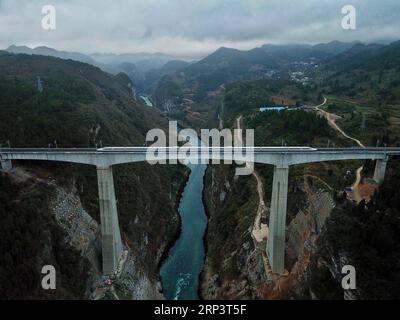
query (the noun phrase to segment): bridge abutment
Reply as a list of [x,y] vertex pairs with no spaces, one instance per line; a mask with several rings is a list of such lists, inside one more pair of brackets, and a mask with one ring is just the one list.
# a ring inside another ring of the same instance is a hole
[[374,175],[373,179],[380,185],[384,182],[384,181],[386,170],[388,159],[386,158],[384,159],[382,159],[376,160]]
[[287,205],[288,183],[289,167],[276,167],[275,165],[274,169],[273,184],[270,213],[269,231],[267,243],[267,253],[272,271],[275,273],[283,274],[284,270],[285,246],[286,217]]
[[111,274],[115,272],[118,266],[119,260],[123,251],[121,237],[118,220],[118,214],[116,202],[112,168],[110,167],[97,167],[100,214],[101,218],[102,246],[103,268],[103,274]]
[[2,160],[0,161],[1,165],[1,169],[6,172],[11,170],[12,168],[12,161],[10,160]]

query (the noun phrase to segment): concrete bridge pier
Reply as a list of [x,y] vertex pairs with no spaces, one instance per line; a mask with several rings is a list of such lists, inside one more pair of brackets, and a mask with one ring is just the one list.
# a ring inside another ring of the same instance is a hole
[[113,177],[112,168],[108,166],[104,167],[97,167],[99,199],[101,221],[102,243],[103,270],[103,274],[108,275],[112,274],[117,269],[119,260],[123,251],[121,237],[118,220],[118,215],[115,194]]
[[1,165],[1,170],[6,171],[6,172],[11,170],[12,168],[12,161],[10,160],[2,160],[0,161]]
[[276,167],[275,165],[274,169],[273,184],[270,213],[269,231],[267,245],[267,255],[273,272],[281,274],[284,272],[285,244],[286,218],[287,205],[288,183],[289,167]]
[[386,170],[388,159],[386,158],[384,159],[380,159],[376,160],[374,175],[373,179],[380,185],[384,182],[384,181]]

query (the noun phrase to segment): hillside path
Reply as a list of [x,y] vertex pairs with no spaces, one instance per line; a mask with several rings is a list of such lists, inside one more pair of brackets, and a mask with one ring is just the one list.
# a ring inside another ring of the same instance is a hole
[[[259,203],[255,220],[253,225],[252,234],[253,238],[259,243],[266,240],[268,236],[268,224],[261,224],[261,218],[266,209],[266,206],[264,200],[264,188],[262,180],[258,173],[254,170],[252,174],[255,178],[257,182],[257,191],[259,199]],[[241,129],[242,116],[239,116],[236,120],[236,125],[237,129]],[[240,134],[238,134],[238,138],[242,143],[242,138]]]
[[323,103],[319,105],[314,107],[317,112],[321,114],[324,118],[326,118],[330,126],[346,138],[352,140],[352,141],[357,143],[360,147],[365,148],[361,141],[346,134],[336,123],[337,119],[341,119],[341,117],[335,114],[326,111],[319,108],[323,106],[326,104],[327,100],[324,96],[324,101]]
[[[348,139],[358,144],[362,148],[366,148],[364,144],[359,140],[355,138],[350,136],[341,129],[336,123],[337,120],[342,118],[335,114],[319,109],[323,106],[328,102],[325,96],[324,98],[324,102],[319,105],[314,107],[317,112],[327,119],[328,122],[331,127],[338,132],[343,136]],[[354,199],[357,203],[361,202],[363,198],[360,193],[359,188],[361,181],[361,173],[363,169],[363,165],[362,167],[358,168],[356,172],[356,180],[352,186]]]

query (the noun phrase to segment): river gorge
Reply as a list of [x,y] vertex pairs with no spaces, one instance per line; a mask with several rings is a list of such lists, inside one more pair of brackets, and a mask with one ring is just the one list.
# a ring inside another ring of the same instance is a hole
[[[171,249],[167,258],[161,266],[160,273],[164,296],[170,300],[195,300],[199,299],[199,277],[203,268],[205,256],[204,236],[207,226],[207,219],[203,202],[203,182],[205,173],[207,166],[203,164],[187,164],[190,170],[190,175],[181,197],[178,209],[181,219],[181,232],[177,240]],[[199,141],[194,135],[190,141]]]

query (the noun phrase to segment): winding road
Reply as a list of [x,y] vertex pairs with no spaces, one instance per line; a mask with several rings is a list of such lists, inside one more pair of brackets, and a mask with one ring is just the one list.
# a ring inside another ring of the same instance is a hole
[[341,117],[335,114],[327,112],[319,108],[326,104],[327,100],[328,99],[324,98],[324,101],[321,105],[314,107],[317,112],[321,114],[322,114],[322,116],[326,118],[329,124],[333,129],[337,131],[346,138],[352,140],[352,141],[357,143],[360,147],[365,148],[367,148],[363,145],[361,141],[348,135],[336,124],[336,120],[341,119]]
[[[264,200],[264,188],[262,180],[258,173],[254,170],[252,174],[255,178],[257,182],[257,190],[259,198],[259,203],[255,220],[253,225],[252,234],[253,238],[259,243],[267,239],[268,235],[268,224],[261,224],[261,218],[266,209],[266,206]],[[355,138],[350,136],[339,127],[336,122],[336,121],[342,117],[326,111],[321,109],[322,106],[326,105],[327,101],[327,97],[324,97],[324,101],[319,105],[313,107],[318,113],[327,119],[329,125],[336,131],[344,137],[356,143],[360,148],[366,148],[364,144],[359,140]],[[364,167],[359,167],[356,172],[356,179],[352,187],[354,200],[358,203],[363,199],[359,191],[359,185],[361,182],[361,173]],[[243,118],[241,114],[236,120],[236,125],[237,129],[242,129],[241,123]],[[240,134],[238,132],[238,137],[239,141],[243,142]]]
[[[329,125],[343,136],[348,139],[353,141],[362,148],[366,148],[366,146],[359,140],[355,138],[350,136],[341,129],[336,123],[337,120],[342,118],[335,114],[326,111],[319,108],[323,106],[328,102],[325,96],[324,98],[324,102],[318,106],[314,107],[317,112],[327,119]],[[362,167],[358,168],[356,172],[356,182],[352,185],[353,195],[354,200],[358,203],[362,201],[363,197],[361,195],[359,190],[359,186],[361,181],[361,173],[363,169],[363,165]]]

